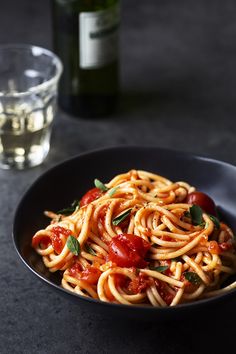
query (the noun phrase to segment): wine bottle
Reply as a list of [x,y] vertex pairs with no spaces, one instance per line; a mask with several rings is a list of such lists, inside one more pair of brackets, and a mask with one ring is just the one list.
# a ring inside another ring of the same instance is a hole
[[52,0],[53,28],[53,34],[54,50],[62,60],[64,68],[59,88],[59,106],[64,110],[70,114],[81,117],[97,117],[111,114],[116,106],[119,87],[119,69],[118,46],[119,12],[119,0]]

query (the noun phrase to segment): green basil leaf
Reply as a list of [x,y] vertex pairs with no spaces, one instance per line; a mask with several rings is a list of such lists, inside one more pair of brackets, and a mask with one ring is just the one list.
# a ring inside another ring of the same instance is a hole
[[214,216],[209,214],[209,217],[213,222],[216,228],[216,229],[220,229],[220,222],[218,218]]
[[191,215],[192,223],[195,225],[201,225],[203,221],[202,215],[203,213],[201,207],[197,205],[192,205],[194,206],[191,206],[189,210]]
[[84,248],[86,252],[92,254],[90,255],[95,255],[96,257],[96,253],[93,249],[89,244],[85,244]]
[[75,200],[71,205],[71,206],[68,207],[60,210],[55,213],[57,214],[61,214],[66,216],[71,215],[77,208],[78,210],[80,206],[80,202],[79,200]]
[[108,193],[110,197],[114,195],[119,188],[119,186],[115,187],[114,187],[110,189]]
[[101,191],[106,192],[108,189],[100,180],[96,179],[94,181],[95,186],[101,190]]
[[113,222],[113,225],[117,226],[119,224],[124,220],[125,220],[128,215],[130,214],[132,209],[129,209],[127,210],[113,219],[112,224]]
[[70,235],[67,240],[67,245],[68,249],[75,255],[78,256],[80,254],[81,250],[80,244],[79,242],[74,236]]
[[201,278],[199,277],[197,273],[193,272],[184,272],[184,274],[183,272],[184,276],[186,279],[187,280],[193,284],[198,285],[202,282]]
[[169,268],[169,266],[165,265],[167,266],[163,266],[151,267],[148,269],[160,272],[163,272]]

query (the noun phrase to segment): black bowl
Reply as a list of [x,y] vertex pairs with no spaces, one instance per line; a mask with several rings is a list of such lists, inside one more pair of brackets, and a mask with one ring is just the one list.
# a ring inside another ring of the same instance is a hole
[[43,215],[44,210],[59,210],[70,204],[73,200],[78,199],[93,185],[94,177],[107,182],[117,174],[125,172],[131,169],[142,169],[162,175],[174,181],[183,180],[188,182],[199,190],[208,194],[215,200],[220,214],[223,220],[236,230],[236,214],[235,210],[236,190],[236,167],[220,161],[176,151],[153,147],[115,147],[109,149],[99,150],[79,155],[56,166],[46,172],[31,186],[22,199],[16,211],[14,220],[13,233],[14,244],[18,254],[25,265],[39,278],[49,285],[52,290],[56,290],[77,302],[80,306],[87,306],[90,311],[97,311],[110,316],[118,315],[124,318],[136,318],[148,320],[172,319],[174,317],[182,318],[189,315],[199,315],[204,311],[214,311],[214,306],[218,308],[229,304],[231,300],[236,299],[236,290],[232,290],[223,295],[212,298],[166,308],[155,308],[142,305],[130,306],[106,303],[77,295],[64,289],[60,285],[60,274],[50,273],[45,267],[41,259],[31,247],[31,239],[35,232],[48,224],[48,219]]

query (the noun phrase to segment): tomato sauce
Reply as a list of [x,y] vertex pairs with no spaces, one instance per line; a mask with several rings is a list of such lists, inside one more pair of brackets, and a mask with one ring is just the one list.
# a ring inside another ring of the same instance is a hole
[[171,237],[166,235],[162,235],[164,236],[161,236],[161,240],[166,241],[171,241],[174,239]]
[[71,236],[71,231],[60,226],[56,226],[51,229],[51,231],[53,234],[51,238],[52,245],[54,249],[57,254],[60,254],[64,246],[64,244],[61,238],[61,235],[66,236],[64,237],[68,238],[70,234]]
[[37,235],[33,237],[32,242],[32,247],[36,247],[40,244],[41,244],[43,248],[47,248],[51,243],[54,249],[57,254],[60,254],[64,246],[63,242],[60,235],[64,235],[67,239],[71,232],[71,231],[60,226],[55,226],[57,227],[53,227],[50,231],[52,234],[51,236],[45,235]]
[[108,300],[110,301],[114,301],[115,299],[115,298],[112,293],[109,287],[107,282],[104,283],[104,288],[105,294]]
[[221,251],[219,246],[217,242],[213,240],[214,241],[210,241],[208,245],[208,251],[213,254],[218,254],[216,255],[220,254]]
[[92,285],[96,285],[101,274],[101,271],[97,268],[91,266],[87,268],[80,273],[80,275],[79,279],[80,279],[87,282],[88,284]]
[[74,277],[80,280],[82,280],[86,282],[91,285],[96,285],[101,274],[101,272],[98,268],[90,266],[87,268],[83,270],[81,265],[79,264],[81,263],[76,262],[69,270],[69,274]]
[[222,252],[225,251],[231,250],[233,247],[233,243],[231,242],[227,242],[229,241],[225,242],[219,243],[219,247]]
[[105,219],[107,211],[107,206],[103,206],[100,210],[98,216],[98,220],[105,228]]
[[154,280],[157,289],[160,295],[167,305],[170,305],[173,300],[175,295],[171,294],[168,290],[166,285],[163,281],[156,279],[155,278],[155,282]]
[[43,248],[47,248],[50,243],[51,243],[51,239],[50,236],[44,235],[35,235],[32,239],[32,247],[36,247],[40,244],[41,244]]
[[81,270],[82,272],[82,267],[80,263],[76,262],[75,262],[71,268],[69,270],[69,274],[72,276],[77,278],[78,274],[80,274]]
[[128,286],[128,290],[133,294],[136,294],[141,293],[144,291],[153,284],[153,281],[145,274],[141,273],[131,281]]

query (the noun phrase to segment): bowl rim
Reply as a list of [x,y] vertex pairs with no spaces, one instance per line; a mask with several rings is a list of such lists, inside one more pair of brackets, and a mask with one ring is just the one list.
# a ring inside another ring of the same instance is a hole
[[106,302],[77,294],[65,289],[60,285],[58,285],[48,279],[36,271],[23,257],[17,245],[17,236],[16,223],[18,216],[18,214],[25,200],[30,192],[44,179],[50,174],[58,169],[64,168],[65,164],[70,164],[77,160],[91,155],[107,153],[108,151],[117,150],[148,150],[152,149],[164,153],[168,153],[185,158],[190,158],[194,160],[203,161],[213,164],[235,169],[236,173],[236,166],[228,162],[221,160],[180,150],[155,146],[129,145],[125,146],[115,145],[113,146],[89,150],[75,155],[60,162],[49,168],[39,176],[35,180],[26,190],[20,199],[14,213],[12,231],[12,239],[15,250],[23,264],[38,278],[45,283],[56,290],[69,296],[74,299],[78,298],[79,300],[96,305],[121,309],[132,311],[136,311],[152,313],[154,312],[169,313],[186,310],[188,309],[199,308],[211,304],[215,304],[224,299],[230,298],[236,294],[236,289],[232,289],[222,294],[220,294],[210,298],[201,299],[193,302],[179,304],[175,306],[157,307],[143,304],[135,305],[118,304],[114,303]]

